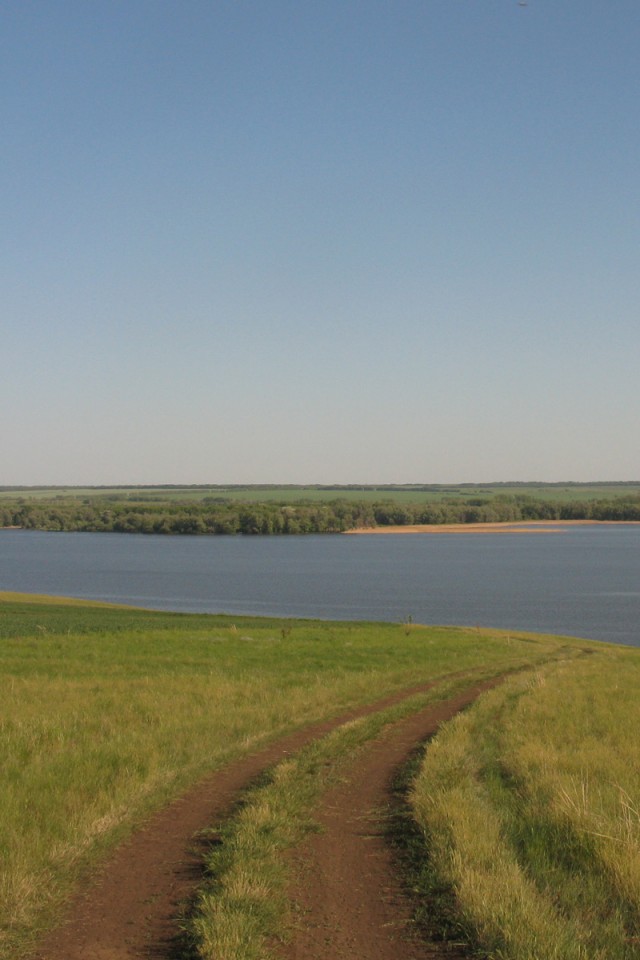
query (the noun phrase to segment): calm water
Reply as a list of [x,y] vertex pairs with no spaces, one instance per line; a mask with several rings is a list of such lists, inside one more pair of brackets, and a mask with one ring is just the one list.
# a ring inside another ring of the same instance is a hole
[[526,534],[255,537],[177,537],[110,534],[72,534],[0,530],[0,589],[99,599],[161,609],[325,618],[400,621],[412,615],[415,622],[487,626],[555,633],[640,645],[640,526],[620,525],[613,527],[577,527],[565,533]]

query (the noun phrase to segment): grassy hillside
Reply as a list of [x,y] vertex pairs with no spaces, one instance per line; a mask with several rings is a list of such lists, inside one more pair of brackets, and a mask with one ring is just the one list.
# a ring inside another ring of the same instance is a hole
[[[94,862],[146,815],[215,767],[289,730],[421,681],[472,668],[491,673],[528,665],[550,680],[526,687],[533,702],[554,683],[594,684],[599,664],[607,667],[607,679],[639,666],[635,650],[615,651],[605,645],[541,636],[409,625],[270,620],[202,615],[156,613],[121,607],[0,594],[0,724],[3,732],[0,741],[0,847],[3,851],[3,871],[0,889],[0,957],[17,959],[55,915],[61,903]],[[587,661],[592,673],[574,670],[573,660],[585,650],[594,651]],[[570,663],[567,670],[545,665],[560,658]],[[600,722],[605,730],[609,721],[605,711]],[[549,753],[551,768],[558,754]]]

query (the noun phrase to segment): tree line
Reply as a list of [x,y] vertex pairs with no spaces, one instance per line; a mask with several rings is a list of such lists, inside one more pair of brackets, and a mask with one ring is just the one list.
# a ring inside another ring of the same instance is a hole
[[0,501],[0,526],[48,531],[119,532],[125,533],[227,535],[276,535],[322,533],[338,533],[357,528],[395,525],[530,521],[545,520],[640,521],[640,496],[562,502],[548,501],[524,495],[506,496],[499,495],[488,499],[431,501],[427,503],[400,503],[387,500],[372,503],[339,499],[322,502],[243,502],[212,499],[193,502],[178,501],[152,502],[91,499],[56,498],[39,500],[15,499]]

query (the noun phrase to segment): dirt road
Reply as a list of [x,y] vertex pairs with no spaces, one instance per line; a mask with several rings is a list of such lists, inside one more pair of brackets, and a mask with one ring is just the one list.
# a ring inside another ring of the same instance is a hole
[[426,942],[413,923],[411,902],[402,885],[393,852],[386,838],[389,813],[397,801],[393,794],[392,782],[397,771],[418,744],[434,734],[441,723],[449,719],[497,681],[490,681],[470,688],[451,700],[427,709],[397,724],[358,756],[344,781],[326,796],[316,817],[322,829],[292,855],[295,879],[290,892],[298,917],[291,942],[280,950],[283,960],[429,960],[465,956],[440,944]]
[[[156,815],[113,854],[90,884],[70,902],[62,923],[46,937],[32,956],[34,960],[174,960],[180,957],[177,918],[202,878],[202,852],[193,841],[195,835],[228,815],[239,793],[262,771],[345,721],[369,714],[434,686],[430,683],[416,686],[333,720],[294,733],[256,753],[240,759],[217,771]],[[388,803],[388,778],[416,743],[433,733],[438,725],[474,699],[486,684],[472,686],[462,695],[396,725],[392,733],[367,748],[353,769],[350,783],[328,797],[320,814],[326,833],[315,838],[297,858],[303,886],[294,892],[301,908],[301,924],[286,956],[302,960],[313,958],[399,960],[437,956],[432,952],[399,952],[407,928],[406,905],[395,877],[396,871],[379,829],[378,809]]]

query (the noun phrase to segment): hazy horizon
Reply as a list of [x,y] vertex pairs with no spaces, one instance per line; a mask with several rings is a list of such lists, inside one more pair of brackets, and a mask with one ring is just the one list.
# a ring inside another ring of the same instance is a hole
[[207,482],[169,482],[135,483],[124,481],[120,482],[83,484],[67,483],[0,484],[0,489],[110,489],[149,488],[154,489],[203,487],[220,488],[255,487],[259,488],[284,487],[372,488],[401,487],[439,487],[528,486],[573,486],[640,485],[640,479],[618,479],[604,480],[599,479],[583,480],[490,480],[447,482],[441,481],[393,481],[343,482],[339,481],[327,482],[310,481],[302,483],[291,481],[254,481],[250,483],[217,481]]

